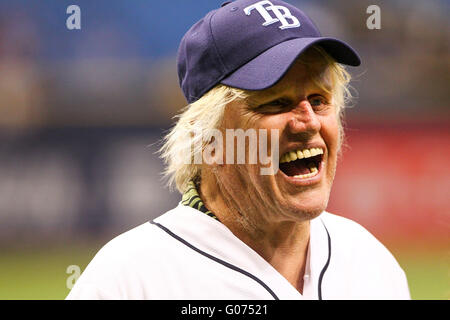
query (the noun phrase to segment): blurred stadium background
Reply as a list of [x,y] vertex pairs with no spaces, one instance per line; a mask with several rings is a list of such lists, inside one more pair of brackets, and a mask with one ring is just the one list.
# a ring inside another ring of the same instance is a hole
[[[70,265],[78,265],[83,269],[104,243],[122,232],[156,217],[176,205],[181,196],[164,188],[160,175],[162,165],[156,153],[159,139],[172,123],[172,118],[185,103],[177,83],[175,57],[178,44],[185,31],[208,11],[218,7],[223,1],[201,0],[191,1],[57,0],[0,0],[0,299],[63,299],[68,294],[66,269]],[[354,107],[347,110],[347,145],[337,175],[328,210],[360,222],[390,249],[406,272],[413,299],[450,299],[450,147],[450,63],[449,2],[445,0],[339,1],[293,1],[316,21],[324,35],[333,35],[349,41],[362,54],[363,66],[351,71],[355,78],[353,85],[358,96]],[[66,8],[73,3],[81,7],[81,30],[68,30]],[[372,3],[381,7],[381,30],[368,30],[366,9]]]

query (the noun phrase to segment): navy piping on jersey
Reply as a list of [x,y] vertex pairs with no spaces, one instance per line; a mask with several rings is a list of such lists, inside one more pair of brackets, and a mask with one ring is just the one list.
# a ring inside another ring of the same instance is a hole
[[318,296],[319,300],[323,300],[322,297],[322,283],[323,277],[329,265],[331,256],[331,239],[328,231],[325,225],[322,220],[321,220],[324,227],[327,233],[328,241],[328,257],[327,261],[320,274],[318,284]]
[[188,242],[171,231],[169,229],[158,223],[153,221],[150,221],[151,224],[153,224],[161,229],[177,240],[181,242],[190,248],[199,253],[210,259],[227,267],[233,270],[241,273],[252,279],[258,283],[268,291],[275,300],[279,300],[278,296],[262,281],[258,278],[250,273],[240,268],[220,259],[209,254],[199,249]]
[[[150,223],[158,227],[167,233],[171,236],[184,244],[195,251],[211,259],[216,262],[221,264],[231,269],[241,273],[249,277],[257,282],[267,290],[272,296],[276,300],[280,300],[277,296],[265,283],[255,276],[248,272],[240,268],[220,259],[209,254],[197,248],[162,225],[154,221],[150,221]],[[318,299],[323,301],[322,292],[322,284],[324,275],[329,265],[331,257],[331,238],[328,230],[322,220],[321,221],[327,233],[328,243],[328,256],[326,264],[323,267],[319,276],[318,287]]]

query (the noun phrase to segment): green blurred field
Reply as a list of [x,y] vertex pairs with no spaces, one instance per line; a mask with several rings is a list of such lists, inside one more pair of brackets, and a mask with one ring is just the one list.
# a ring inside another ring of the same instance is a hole
[[[0,258],[0,299],[64,299],[69,291],[66,287],[66,281],[69,274],[65,273],[68,265],[79,265],[83,270],[102,245],[90,245],[76,245],[55,247],[44,249],[26,248],[2,251]],[[392,250],[407,275],[413,299],[450,299],[450,283],[449,250],[412,249],[404,249]]]

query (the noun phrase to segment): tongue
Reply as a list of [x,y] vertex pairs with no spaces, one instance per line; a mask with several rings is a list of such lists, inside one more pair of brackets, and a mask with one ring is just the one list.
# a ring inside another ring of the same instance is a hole
[[306,165],[305,161],[299,160],[295,160],[297,161],[292,161],[288,163],[284,163],[280,164],[280,170],[284,172],[285,174],[289,176],[293,176],[305,174],[310,173],[309,169]]

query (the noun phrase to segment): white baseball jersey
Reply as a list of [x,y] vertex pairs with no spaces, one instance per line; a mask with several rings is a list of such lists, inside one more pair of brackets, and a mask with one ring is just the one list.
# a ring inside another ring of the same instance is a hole
[[227,300],[246,299],[411,299],[405,274],[389,251],[363,227],[348,219],[325,212],[310,222],[310,238],[304,278],[303,294],[299,293],[282,275],[220,222],[195,209],[181,204],[176,208],[155,219],[120,235],[105,245],[96,255],[84,271],[67,297],[69,299],[219,299]]

